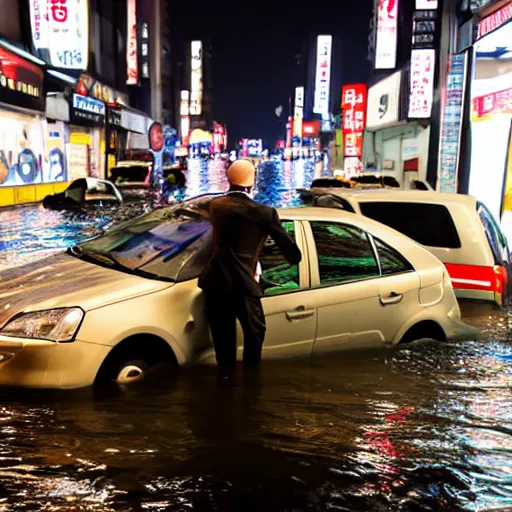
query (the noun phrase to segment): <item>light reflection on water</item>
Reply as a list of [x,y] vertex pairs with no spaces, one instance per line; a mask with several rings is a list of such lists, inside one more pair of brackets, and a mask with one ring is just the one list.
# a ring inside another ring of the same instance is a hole
[[[121,396],[110,393],[94,394],[90,391],[52,394],[0,392],[0,510],[87,510],[91,511],[180,510],[262,510],[267,511],[322,510],[502,510],[512,505],[512,356],[507,315],[482,315],[471,322],[483,328],[486,341],[455,344],[418,344],[384,352],[348,353],[310,362],[264,363],[259,380],[241,381],[236,388],[217,387],[214,369],[181,370],[177,376],[126,390]],[[0,211],[0,267],[25,262],[93,235],[107,223],[141,213],[148,205],[134,203],[114,212],[98,212],[88,215],[48,211],[36,206]],[[313,166],[298,162],[281,166],[264,163],[258,171],[257,199],[267,204],[290,207],[300,202],[293,189],[308,185],[313,177]],[[194,160],[189,167],[187,196],[226,189],[224,166],[219,162],[205,164]]]
[[[25,264],[43,256],[59,251],[100,233],[102,228],[114,222],[134,217],[146,211],[151,206],[143,203],[125,203],[121,208],[96,210],[85,213],[77,213],[47,210],[39,205],[22,206],[15,208],[0,210],[0,270],[11,266]],[[259,169],[256,190],[258,200],[266,204],[282,207],[293,206],[300,203],[298,196],[292,189],[300,183],[311,183],[313,166],[311,161],[298,161],[293,163],[266,162]],[[222,192],[227,190],[228,186],[225,174],[225,163],[220,160],[211,160],[191,159],[188,164],[186,197],[192,197],[210,192]]]

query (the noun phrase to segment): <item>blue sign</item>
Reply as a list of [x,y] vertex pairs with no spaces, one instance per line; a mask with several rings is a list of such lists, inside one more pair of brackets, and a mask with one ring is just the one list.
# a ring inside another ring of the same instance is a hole
[[100,116],[105,116],[105,105],[102,101],[92,98],[80,95],[75,93],[73,96],[73,101],[72,105],[74,109],[80,111],[88,113],[93,115]]
[[459,162],[461,129],[462,123],[465,68],[465,54],[456,54],[451,57],[450,67],[447,80],[446,99],[442,118],[441,131],[440,165],[439,170],[439,190],[442,192],[456,193],[458,188],[458,175],[457,171]]

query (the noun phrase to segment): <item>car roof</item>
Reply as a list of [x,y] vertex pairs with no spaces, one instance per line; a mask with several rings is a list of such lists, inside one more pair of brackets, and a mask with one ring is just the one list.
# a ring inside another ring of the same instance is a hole
[[393,189],[358,189],[330,188],[315,188],[314,190],[320,191],[333,195],[337,195],[345,199],[357,202],[380,201],[415,202],[446,204],[458,204],[467,206],[473,209],[476,207],[476,198],[472,196],[464,194],[445,193],[432,191]]

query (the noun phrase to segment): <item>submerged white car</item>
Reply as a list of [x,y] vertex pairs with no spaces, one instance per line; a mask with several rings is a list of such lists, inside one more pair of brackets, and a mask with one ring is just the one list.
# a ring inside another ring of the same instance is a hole
[[[185,208],[158,209],[142,217],[125,223],[99,237],[81,244],[61,255],[0,274],[0,385],[48,388],[77,388],[104,381],[126,382],[139,379],[151,367],[163,362],[186,366],[215,362],[214,352],[205,317],[202,291],[197,287],[197,280],[210,254],[211,225]],[[475,330],[461,322],[459,309],[448,274],[440,261],[424,248],[396,231],[363,216],[322,208],[298,208],[280,211],[282,222],[301,248],[304,257],[298,266],[290,266],[270,239],[265,246],[261,258],[267,333],[263,353],[264,358],[308,357],[325,352],[383,346],[425,338],[440,340],[475,338]]]

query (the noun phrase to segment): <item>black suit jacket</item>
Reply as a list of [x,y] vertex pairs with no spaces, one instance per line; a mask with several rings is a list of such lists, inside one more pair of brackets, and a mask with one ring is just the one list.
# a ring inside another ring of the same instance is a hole
[[259,256],[265,241],[270,234],[290,264],[298,264],[302,258],[300,250],[281,225],[277,211],[273,208],[260,204],[243,193],[233,192],[209,201],[207,208],[213,231],[213,253],[199,281],[199,285],[205,292],[237,294],[245,296],[262,297],[261,287],[254,279]]

